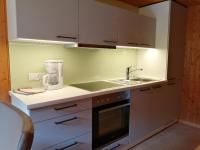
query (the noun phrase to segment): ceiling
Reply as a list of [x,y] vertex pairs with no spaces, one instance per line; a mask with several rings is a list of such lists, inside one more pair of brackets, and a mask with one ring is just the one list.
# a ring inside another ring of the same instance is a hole
[[[118,0],[138,7],[140,7],[154,3],[161,2],[165,0]],[[200,0],[175,0],[178,2],[187,6],[189,6],[200,5]]]

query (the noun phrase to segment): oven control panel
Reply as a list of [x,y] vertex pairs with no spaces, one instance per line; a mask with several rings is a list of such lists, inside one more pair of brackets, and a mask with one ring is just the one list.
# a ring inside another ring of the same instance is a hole
[[108,94],[97,96],[92,98],[92,106],[95,107],[101,106],[103,105],[110,104],[112,103],[121,101],[126,100],[130,100],[131,96],[131,92],[130,90],[126,90],[126,91],[119,92]]

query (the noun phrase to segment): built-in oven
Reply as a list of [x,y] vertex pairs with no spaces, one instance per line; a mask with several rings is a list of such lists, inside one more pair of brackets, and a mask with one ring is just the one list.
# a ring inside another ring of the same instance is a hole
[[93,102],[92,121],[93,125],[92,126],[92,145],[93,149],[98,149],[101,147],[128,135],[129,133],[129,125],[130,105],[130,92],[129,90],[127,91],[120,92],[104,95],[98,96],[93,98]]

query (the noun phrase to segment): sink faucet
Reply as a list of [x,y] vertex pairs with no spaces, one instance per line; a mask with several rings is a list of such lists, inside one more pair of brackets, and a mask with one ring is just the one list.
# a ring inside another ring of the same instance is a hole
[[130,73],[132,72],[139,71],[143,71],[143,69],[141,68],[136,69],[138,68],[134,69],[133,68],[132,70],[133,66],[130,66],[126,68],[126,80],[130,80]]

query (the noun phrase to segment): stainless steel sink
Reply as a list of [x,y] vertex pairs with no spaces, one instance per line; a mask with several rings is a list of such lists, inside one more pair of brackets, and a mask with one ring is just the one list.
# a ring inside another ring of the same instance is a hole
[[130,85],[134,85],[146,83],[156,81],[156,80],[145,78],[133,78],[135,79],[126,80],[126,79],[112,80],[112,82],[121,84]]

